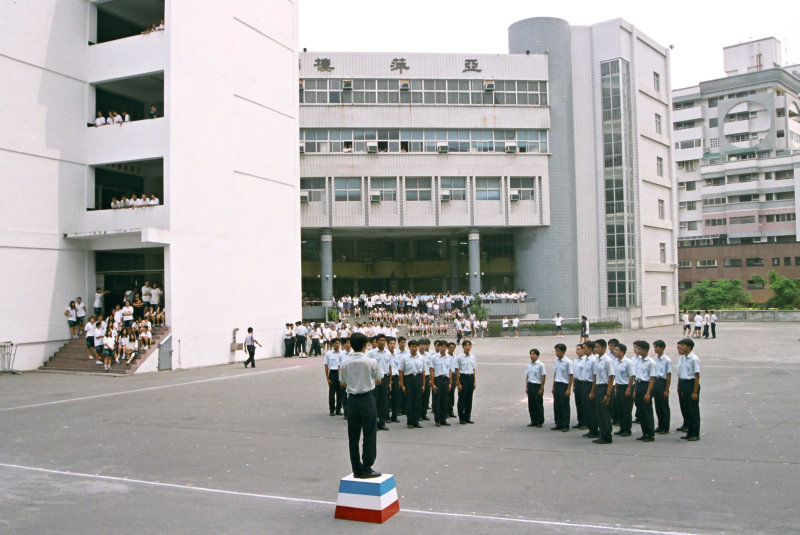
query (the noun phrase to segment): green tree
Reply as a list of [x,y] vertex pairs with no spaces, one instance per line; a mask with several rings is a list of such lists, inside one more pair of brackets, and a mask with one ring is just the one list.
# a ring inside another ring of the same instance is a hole
[[695,287],[685,292],[682,308],[698,310],[714,310],[739,307],[750,304],[752,300],[750,294],[742,289],[742,281],[735,279],[719,279],[712,282],[706,279],[697,283]]
[[[769,288],[773,290],[773,295],[766,301],[765,305],[770,308],[787,309],[794,309],[800,307],[800,279],[793,279],[786,277],[779,276],[775,270],[771,270],[768,275],[768,282]],[[764,284],[767,282],[761,277],[753,274],[752,279],[756,282]]]

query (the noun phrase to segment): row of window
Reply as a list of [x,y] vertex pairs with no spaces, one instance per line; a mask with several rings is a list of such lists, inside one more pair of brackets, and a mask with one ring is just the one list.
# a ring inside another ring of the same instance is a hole
[[[755,223],[755,216],[741,216],[739,217],[731,217],[729,221],[725,218],[712,218],[704,220],[705,227],[726,226],[726,224],[734,225]],[[796,220],[796,213],[782,213],[780,214],[759,215],[759,223],[768,223],[791,222]],[[682,221],[679,225],[681,229],[692,230],[697,230],[698,226],[698,221]]]
[[301,104],[417,104],[440,105],[489,105],[548,106],[547,81],[495,80],[491,81],[480,80],[411,79],[407,80],[389,79],[300,79],[299,94]]
[[313,129],[300,129],[300,143],[306,153],[363,153],[368,152],[391,153],[405,153],[442,152],[445,145],[448,152],[497,152],[548,153],[548,131],[543,129],[498,130],[452,129]]
[[[724,259],[724,267],[763,267],[765,264],[765,259],[762,257],[750,257],[743,260],[742,258],[728,258]],[[701,259],[696,262],[696,268],[713,268],[718,267],[718,263],[717,259]],[[678,269],[688,269],[692,267],[692,260],[685,260],[678,263]],[[781,257],[771,257],[771,265],[777,267],[781,265]],[[783,257],[783,266],[792,266],[792,257]],[[800,267],[800,256],[795,256],[795,265]]]
[[[334,201],[361,201],[363,186],[367,184],[367,180],[360,177],[333,177]],[[405,177],[403,184],[407,201],[431,201],[434,181],[433,177]],[[398,186],[404,178],[400,177],[370,177],[368,184],[370,195],[379,195],[381,201],[396,201],[398,197]],[[475,200],[501,200],[501,177],[475,177],[474,184]],[[450,200],[467,200],[467,177],[440,177],[439,192],[448,194]],[[510,188],[515,196],[515,200],[535,200],[536,181],[542,177],[509,177]],[[325,200],[325,178],[301,178],[300,182],[301,190],[307,193],[309,202],[320,202]]]
[[[708,98],[708,106],[711,108],[717,107],[720,100],[742,98],[756,94],[756,90],[750,90],[746,91],[743,91],[726,95],[721,95],[717,97]],[[695,101],[682,101],[673,103],[673,110],[689,109],[694,107],[696,103]]]
[[[760,179],[760,173],[746,173],[748,174],[730,175],[727,177],[716,177],[704,179],[704,185],[709,186],[721,186],[727,183],[731,184],[749,182]],[[768,172],[764,172],[764,180],[785,180],[794,178],[794,170],[782,170],[784,171]],[[685,161],[677,162],[678,169],[686,171],[695,171],[697,164],[697,160],[689,160]],[[679,182],[679,188],[691,191],[696,190],[696,181]]]

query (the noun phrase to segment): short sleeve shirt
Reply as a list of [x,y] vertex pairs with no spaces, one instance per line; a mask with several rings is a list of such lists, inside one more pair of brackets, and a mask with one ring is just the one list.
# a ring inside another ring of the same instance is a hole
[[527,379],[529,383],[541,384],[543,378],[546,374],[545,366],[538,360],[534,363],[530,361],[527,366],[525,371]]
[[571,360],[565,356],[561,359],[556,358],[553,365],[554,373],[554,382],[569,383],[569,376],[573,374],[573,364]]
[[341,351],[337,352],[333,351],[328,351],[325,356],[323,362],[324,365],[328,366],[329,371],[338,370],[341,362],[341,358],[343,355]]
[[680,355],[678,366],[678,375],[679,379],[688,379],[690,380],[695,379],[695,374],[700,372],[700,366],[699,359],[692,351],[689,355]]
[[637,363],[635,373],[637,381],[649,381],[651,377],[655,377],[655,363],[649,355],[645,357],[640,359]]
[[664,354],[654,359],[656,367],[656,377],[659,378],[666,379],[668,374],[672,374],[672,367],[671,360],[668,356]]
[[599,359],[595,368],[594,377],[595,375],[595,381],[597,385],[608,385],[611,376],[616,376],[616,372],[614,364],[612,362],[611,357],[606,354]]

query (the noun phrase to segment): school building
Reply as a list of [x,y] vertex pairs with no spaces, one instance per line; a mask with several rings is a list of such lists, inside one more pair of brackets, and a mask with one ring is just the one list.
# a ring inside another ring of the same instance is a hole
[[571,26],[561,19],[536,18],[519,21],[509,28],[509,55],[305,52],[300,54],[300,183],[303,294],[323,299],[375,290],[454,291],[524,288],[536,302],[538,315],[616,317],[633,328],[675,323],[677,315],[677,202],[672,163],[669,51],[622,19],[586,26]]

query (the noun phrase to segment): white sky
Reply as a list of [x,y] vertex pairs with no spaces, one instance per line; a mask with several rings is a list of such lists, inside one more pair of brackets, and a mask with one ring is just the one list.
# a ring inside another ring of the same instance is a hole
[[587,25],[615,18],[622,17],[664,46],[672,44],[672,88],[680,88],[723,76],[722,47],[772,35],[782,41],[782,65],[800,63],[800,33],[797,29],[800,4],[797,0],[772,0],[765,2],[734,0],[711,1],[701,0],[676,0],[663,2],[620,0],[563,0],[552,2],[508,0],[299,0],[299,46],[310,51],[508,53],[507,28],[512,23],[525,18],[547,16],[563,18],[573,25]]

